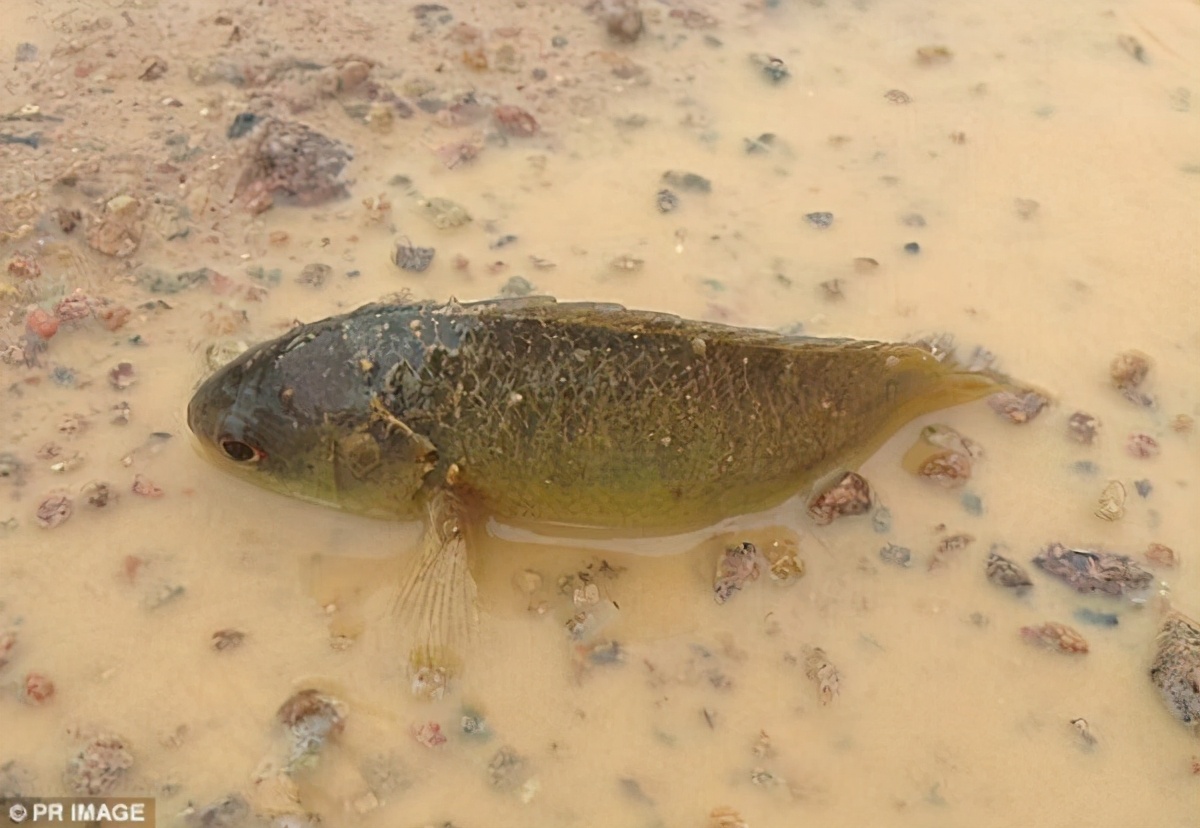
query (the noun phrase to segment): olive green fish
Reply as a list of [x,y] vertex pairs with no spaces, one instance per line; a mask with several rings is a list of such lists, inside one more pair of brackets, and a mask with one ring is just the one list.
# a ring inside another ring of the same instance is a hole
[[700,528],[730,516],[767,509],[834,470],[856,467],[910,419],[1001,390],[1007,381],[991,373],[966,371],[916,345],[802,337],[693,321],[605,304],[556,302],[548,296],[458,304],[374,304],[300,328],[248,351],[207,380],[189,403],[189,426],[219,465],[266,488],[369,516],[427,520],[425,541],[400,598],[426,657],[433,658],[474,623],[474,586],[466,563],[466,528],[478,517],[491,515],[506,521],[669,533]]

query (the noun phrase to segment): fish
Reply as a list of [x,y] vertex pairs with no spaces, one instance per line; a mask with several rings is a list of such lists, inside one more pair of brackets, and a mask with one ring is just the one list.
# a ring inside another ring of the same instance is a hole
[[468,565],[469,530],[487,516],[518,525],[600,529],[617,534],[674,534],[775,506],[839,469],[854,469],[913,418],[1013,387],[1007,377],[990,370],[968,370],[915,344],[817,338],[709,323],[606,303],[566,302],[538,296],[470,302],[379,302],[300,327],[247,351],[203,382],[188,404],[188,424],[203,452],[223,469],[267,489],[365,516],[425,522],[423,539],[397,599],[414,639],[412,664],[442,663],[478,623],[475,588]]

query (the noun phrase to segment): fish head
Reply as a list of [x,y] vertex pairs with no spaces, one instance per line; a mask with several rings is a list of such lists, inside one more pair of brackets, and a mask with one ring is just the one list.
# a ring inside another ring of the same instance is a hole
[[373,389],[374,366],[363,354],[361,343],[347,335],[339,319],[304,326],[285,336],[247,351],[203,382],[188,404],[188,423],[204,455],[225,470],[254,484],[289,496],[356,513],[389,518],[411,518],[421,513],[417,498],[438,459],[431,443],[377,405]]

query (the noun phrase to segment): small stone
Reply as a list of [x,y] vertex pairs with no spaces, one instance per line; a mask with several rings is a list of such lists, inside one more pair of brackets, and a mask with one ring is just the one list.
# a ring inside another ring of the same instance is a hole
[[470,223],[473,219],[469,212],[459,204],[449,199],[438,197],[419,200],[418,205],[423,215],[430,219],[438,229],[454,229],[462,227]]
[[1088,643],[1079,632],[1068,626],[1057,622],[1047,622],[1041,625],[1022,627],[1020,633],[1025,640],[1043,647],[1054,649],[1067,654],[1086,654],[1089,650]]
[[1117,43],[1120,48],[1140,63],[1148,63],[1149,59],[1145,49],[1138,39],[1130,35],[1125,34],[1118,36]]
[[825,229],[831,226],[834,220],[834,215],[830,212],[810,212],[805,215],[805,220],[811,225],[820,229]]
[[947,63],[951,61],[953,57],[953,53],[948,47],[941,45],[928,45],[916,49],[916,60],[919,65],[926,66],[933,66]]
[[765,154],[771,151],[775,144],[776,136],[774,133],[763,133],[755,138],[744,138],[744,149],[747,154]]
[[1129,454],[1134,457],[1143,459],[1153,457],[1159,454],[1160,450],[1160,446],[1156,440],[1148,434],[1135,432],[1129,435],[1126,444],[1126,449]]
[[234,140],[243,136],[252,130],[257,123],[259,119],[257,115],[251,112],[243,112],[238,114],[230,125],[226,133],[228,139]]
[[520,107],[509,105],[499,105],[494,108],[492,114],[493,120],[497,128],[502,134],[512,137],[532,137],[540,131],[540,126],[532,114]]
[[920,244],[914,241],[905,244],[903,248],[905,252],[914,255],[918,254],[920,251]]
[[246,634],[239,630],[231,628],[227,628],[216,631],[212,634],[211,641],[211,645],[215,651],[224,651],[234,649],[241,646],[245,639]]
[[54,494],[43,500],[36,510],[36,519],[39,526],[45,529],[55,528],[67,520],[71,516],[73,509],[72,499],[66,494]]
[[131,386],[136,380],[134,369],[132,364],[128,362],[122,362],[109,371],[108,378],[110,386],[117,390],[124,390]]
[[840,692],[840,673],[828,659],[824,651],[818,647],[808,648],[805,654],[805,673],[808,678],[817,683],[819,696],[823,704],[829,704]]
[[93,481],[84,486],[81,492],[86,498],[88,504],[94,508],[105,508],[109,503],[117,498],[110,485],[102,481]]
[[22,700],[33,705],[40,705],[49,701],[55,692],[55,687],[53,682],[41,673],[30,672],[25,677],[21,695]]
[[724,552],[718,560],[714,582],[714,596],[716,603],[723,604],[746,583],[757,579],[761,570],[761,561],[756,546],[748,541],[725,548]]
[[977,494],[970,492],[964,492],[960,498],[960,502],[964,509],[969,514],[973,516],[980,516],[984,513],[984,508],[982,500]]
[[900,105],[910,104],[912,100],[911,96],[899,89],[892,89],[885,92],[884,97],[887,101],[893,104]]
[[1123,517],[1125,511],[1126,491],[1124,486],[1120,481],[1112,480],[1107,485],[1101,494],[1098,507],[1093,513],[1098,517],[1107,521],[1115,521]]
[[112,792],[133,764],[133,757],[129,751],[124,740],[117,736],[103,735],[92,740],[86,745],[68,762],[64,777],[64,784],[71,793],[80,796],[103,796]]
[[392,262],[403,270],[416,273],[424,272],[430,267],[435,255],[435,249],[431,247],[418,247],[411,244],[406,238],[397,242],[392,255]]
[[423,723],[414,725],[412,729],[412,735],[417,742],[428,748],[432,748],[440,746],[446,743],[447,737],[442,733],[440,724],[436,722],[430,721]]
[[1159,690],[1164,701],[1175,716],[1185,723],[1192,724],[1200,722],[1200,624],[1177,611],[1173,611],[1168,614],[1161,627],[1156,640],[1156,653],[1150,671],[1150,679]]
[[1171,430],[1178,434],[1190,434],[1194,429],[1195,422],[1192,416],[1185,414],[1180,414],[1173,418],[1170,424]]
[[508,279],[498,292],[501,297],[511,298],[527,296],[533,294],[537,288],[531,282],[524,277],[519,275],[514,275]]
[[751,56],[751,60],[758,68],[767,81],[773,85],[780,85],[790,78],[790,71],[782,59],[767,54],[756,54]]
[[813,497],[808,503],[808,513],[817,525],[826,525],[839,517],[865,514],[871,508],[872,496],[869,484],[862,476],[854,472],[847,472]]
[[1114,627],[1119,625],[1119,617],[1114,613],[1098,612],[1086,607],[1082,607],[1075,610],[1074,617],[1083,623],[1093,626],[1106,627]]
[[1036,392],[1028,390],[1020,393],[1006,391],[995,394],[988,398],[988,405],[997,413],[1015,424],[1024,424],[1034,419],[1048,404],[1048,400]]
[[1023,198],[1018,198],[1014,200],[1015,209],[1018,217],[1024,220],[1029,220],[1035,216],[1040,206],[1036,200]]
[[872,514],[872,527],[875,532],[881,534],[886,533],[891,530],[892,520],[892,516],[890,510],[884,506],[879,506]]
[[1172,548],[1160,543],[1151,542],[1144,554],[1147,559],[1152,563],[1165,567],[1174,567],[1178,565],[1178,557],[1176,552]]
[[1132,350],[1120,354],[1113,360],[1110,366],[1110,377],[1115,387],[1120,390],[1137,389],[1146,378],[1152,366],[1150,358],[1140,351]]
[[1135,490],[1140,497],[1147,498],[1153,490],[1153,485],[1149,479],[1142,479],[1134,481]]
[[44,341],[48,340],[56,334],[59,328],[59,320],[55,317],[40,308],[35,307],[26,315],[25,328],[28,333]]
[[134,494],[150,498],[163,497],[164,491],[143,475],[137,474],[131,488]]
[[890,543],[879,550],[879,557],[885,562],[893,565],[905,567],[911,566],[912,551],[905,547]]
[[1094,441],[1099,428],[1099,421],[1093,416],[1082,411],[1077,411],[1069,417],[1067,425],[1067,435],[1072,441],[1085,445],[1091,445]]
[[636,0],[613,0],[605,6],[604,23],[608,35],[618,42],[625,43],[633,43],[645,32],[645,20]]
[[709,193],[712,189],[711,181],[703,176],[690,172],[670,170],[663,174],[662,178],[663,182],[670,186],[680,190],[702,193]]
[[27,42],[17,44],[15,56],[15,62],[31,62],[37,59],[38,53],[38,48],[35,44]]
[[332,267],[326,264],[320,263],[310,263],[304,267],[296,280],[298,284],[304,285],[316,288],[321,288],[332,275]]
[[1097,592],[1115,596],[1139,592],[1149,587],[1154,579],[1153,574],[1139,565],[1128,556],[1098,550],[1070,549],[1059,543],[1052,543],[1045,547],[1033,560],[1038,567],[1083,593]]
[[1029,589],[1033,584],[1032,580],[1026,570],[1015,562],[997,553],[994,546],[986,561],[986,577],[992,583],[1000,587],[1012,589],[1020,595]]
[[679,207],[680,203],[679,197],[669,189],[664,188],[658,191],[655,198],[655,204],[660,213],[666,214],[674,211]]

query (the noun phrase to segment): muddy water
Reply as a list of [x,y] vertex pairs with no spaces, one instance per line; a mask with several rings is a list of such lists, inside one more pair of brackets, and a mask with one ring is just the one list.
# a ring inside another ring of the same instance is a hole
[[[705,825],[722,805],[756,828],[818,818],[825,825],[1193,825],[1200,742],[1165,709],[1146,676],[1163,593],[1183,612],[1200,615],[1196,438],[1167,427],[1177,414],[1200,415],[1200,341],[1195,217],[1200,191],[1200,5],[1183,2],[1037,5],[1004,2],[949,11],[937,4],[646,4],[646,32],[635,44],[614,43],[583,3],[447,4],[420,20],[406,4],[378,3],[8,2],[0,50],[6,62],[28,41],[39,53],[6,71],[0,112],[35,104],[55,122],[3,121],[0,133],[44,136],[39,148],[2,144],[5,253],[39,249],[43,275],[29,284],[5,274],[6,340],[19,342],[28,303],[48,309],[75,287],[134,309],[129,323],[111,333],[93,320],[63,325],[34,366],[3,365],[0,446],[28,465],[21,485],[1,481],[0,623],[17,634],[0,699],[6,786],[59,794],[66,760],[95,732],[120,734],[135,760],[114,790],[157,796],[162,825],[235,792],[265,813],[264,762],[280,752],[276,708],[296,690],[316,686],[349,705],[346,728],[299,779],[299,804],[332,825]],[[439,703],[410,699],[389,593],[418,528],[352,518],[250,488],[207,465],[190,447],[182,414],[214,340],[255,340],[398,290],[436,299],[492,297],[515,274],[562,299],[604,300],[735,324],[877,339],[944,331],[995,351],[1004,370],[1048,391],[1056,405],[1018,428],[978,403],[910,425],[862,468],[893,516],[886,536],[860,518],[814,527],[799,502],[698,538],[610,540],[596,549],[491,527],[474,554],[486,623],[466,671]],[[246,109],[302,121],[354,148],[349,199],[309,208],[278,206],[255,217],[231,197],[243,163],[226,129]],[[982,561],[995,542],[1024,562],[1052,539],[1140,554],[1152,540],[1181,553],[1146,605],[1082,597],[1042,576],[1021,600],[985,582]],[[379,131],[364,124],[364,99],[319,86],[313,69],[270,76],[260,68],[292,57],[324,65],[353,54],[376,61],[371,77],[409,101],[423,87],[527,107],[542,125],[535,137],[498,140],[488,120],[448,127],[421,109]],[[949,422],[987,450],[968,488],[983,512],[901,470],[900,458],[925,422]],[[791,588],[759,580],[720,607],[711,599],[713,564],[724,542],[797,543],[808,573]],[[41,217],[58,206],[99,217],[105,201],[126,194],[141,200],[146,222],[134,255],[115,259]],[[588,572],[612,607],[598,638],[620,642],[619,663],[596,663],[563,629],[574,608],[558,584]],[[1154,410],[1136,407],[1109,387],[1108,362],[1128,347],[1151,355]],[[1033,649],[1017,630],[1050,619],[1074,625],[1091,643],[1086,657]],[[234,282],[153,295],[135,280],[138,266],[173,272],[209,266]],[[668,168],[709,177],[711,193],[679,191],[680,209],[660,215],[654,197]],[[442,231],[421,215],[416,195],[455,199],[475,217],[468,227]],[[426,274],[400,272],[388,256],[398,237],[438,249]],[[840,673],[840,693],[824,705],[804,661],[819,646]],[[36,506],[56,489],[75,497],[75,514],[55,529],[38,528]],[[1130,490],[1125,518],[1109,524],[1091,514],[1109,478]],[[1079,408],[1104,423],[1096,445],[1082,448],[1065,438],[1066,417]],[[946,566],[928,569],[938,539],[958,531],[976,539]],[[36,454],[49,441],[85,457],[79,468],[57,474]],[[19,700],[27,672],[50,677],[56,693],[41,706]],[[502,746],[524,757],[508,791],[488,769]],[[434,150],[482,137],[475,160],[448,169]],[[249,302],[247,266],[282,270],[266,297]],[[758,52],[783,59],[791,78],[772,86],[749,57]],[[1136,460],[1123,447],[1135,429],[1160,440],[1160,456]],[[88,507],[80,487],[102,479],[120,495],[102,510]],[[913,567],[893,568],[876,555],[886,541],[912,548]],[[1119,614],[1116,628],[1091,627],[1073,616],[1081,606]],[[434,721],[449,738],[440,748],[418,744],[412,727]],[[314,261],[334,268],[320,290],[293,282]],[[124,392],[109,388],[108,370],[131,361],[138,381]],[[162,215],[185,204],[187,236],[168,240]],[[223,628],[246,632],[242,646],[215,652],[210,636]],[[462,734],[463,708],[483,713],[488,737]],[[953,57],[925,66],[916,56],[920,47],[945,46]],[[131,492],[135,473],[164,490],[158,499]],[[1089,749],[1069,722],[1082,716],[1098,740]],[[744,140],[773,133],[769,151],[748,154]],[[489,68],[466,68],[462,53],[481,47]],[[139,80],[155,55],[167,64],[162,78]],[[130,423],[111,424],[110,406],[129,402]],[[379,217],[360,203],[381,194],[391,206]],[[831,211],[833,226],[818,230],[804,214]],[[88,420],[76,435],[59,432],[66,415]]]

